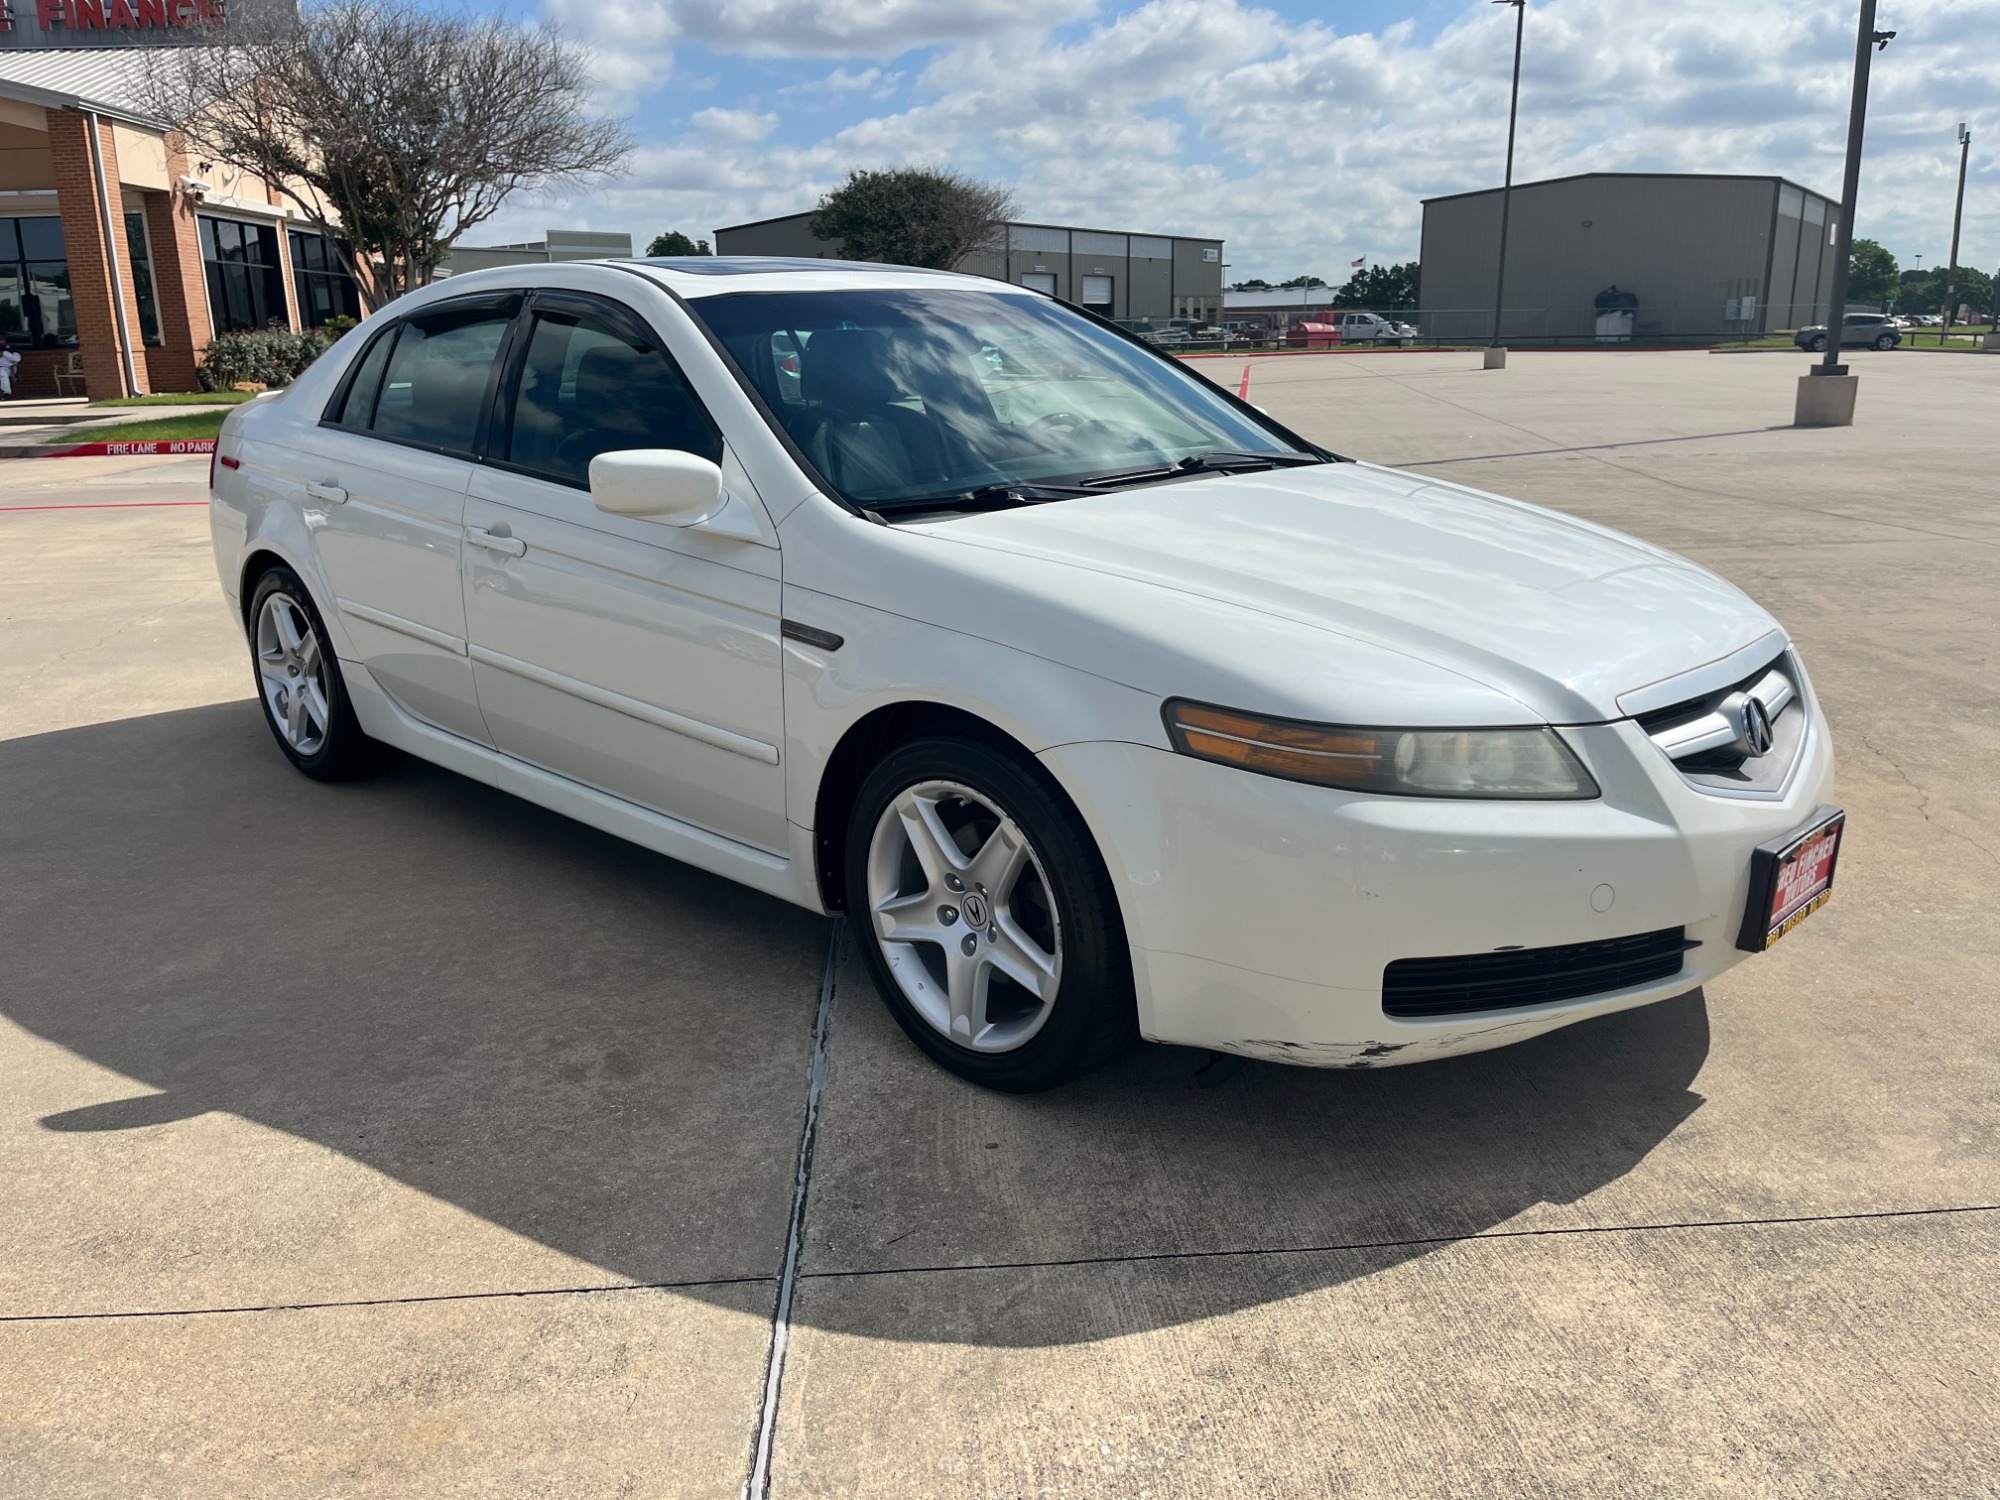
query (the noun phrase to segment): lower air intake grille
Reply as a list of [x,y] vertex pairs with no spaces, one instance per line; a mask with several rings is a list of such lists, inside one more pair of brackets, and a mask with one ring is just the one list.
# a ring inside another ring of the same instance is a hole
[[1535,1006],[1601,994],[1668,978],[1681,971],[1683,953],[1691,947],[1681,926],[1635,936],[1528,950],[1501,951],[1473,955],[1398,960],[1386,966],[1382,1002],[1389,1016],[1417,1018]]

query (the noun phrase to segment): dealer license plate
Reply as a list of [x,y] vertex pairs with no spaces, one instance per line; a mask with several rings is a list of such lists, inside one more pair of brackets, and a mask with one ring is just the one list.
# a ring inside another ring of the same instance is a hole
[[1759,953],[1769,948],[1829,901],[1846,817],[1842,810],[1822,806],[1806,824],[1775,840],[1759,846],[1753,855],[1750,894],[1738,943],[1739,948]]

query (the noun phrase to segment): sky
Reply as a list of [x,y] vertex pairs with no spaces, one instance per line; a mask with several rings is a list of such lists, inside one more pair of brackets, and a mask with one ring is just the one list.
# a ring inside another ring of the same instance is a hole
[[[1338,282],[1356,257],[1388,264],[1417,256],[1423,197],[1498,185],[1503,166],[1514,9],[1488,0],[1275,0],[527,0],[515,18],[553,25],[589,55],[596,110],[627,117],[637,145],[623,178],[517,199],[467,242],[524,241],[551,227],[629,230],[639,247],[665,228],[707,238],[719,226],[806,210],[854,169],[937,164],[1010,185],[1026,220],[1225,238],[1229,280],[1315,274]],[[1777,174],[1838,197],[1857,13],[1856,0],[1529,0],[1516,181],[1597,169]],[[1948,256],[1961,120],[1974,132],[1961,261],[1993,270],[2000,249],[2000,0],[1882,0],[1877,25],[1899,34],[1875,62],[1857,232],[1885,243],[1906,268]]]

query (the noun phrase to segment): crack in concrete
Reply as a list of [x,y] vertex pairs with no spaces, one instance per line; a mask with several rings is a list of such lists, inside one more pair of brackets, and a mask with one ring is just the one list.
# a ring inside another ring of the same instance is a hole
[[1945,826],[1933,818],[1930,813],[1931,793],[1913,778],[1896,758],[1880,748],[1865,733],[1858,736],[1866,749],[1893,770],[1901,781],[1918,795],[1917,813],[1927,825],[1939,831],[1968,843],[1996,864],[2000,864],[2000,854],[1971,836],[1955,828]]
[[766,1500],[771,1491],[773,1451],[789,1342],[793,1302],[800,1275],[799,1268],[820,1106],[828,1076],[830,1030],[844,930],[843,919],[836,914],[832,922],[813,1034],[808,1083],[785,1252],[773,1313],[770,1345],[750,1469],[741,1492],[745,1500]]

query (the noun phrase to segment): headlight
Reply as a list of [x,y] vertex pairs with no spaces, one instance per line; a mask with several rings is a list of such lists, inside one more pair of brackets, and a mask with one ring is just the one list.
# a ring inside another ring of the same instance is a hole
[[1462,798],[1569,800],[1595,798],[1600,789],[1560,736],[1550,728],[1452,729],[1358,728],[1271,718],[1170,699],[1162,709],[1169,736],[1180,753],[1280,778],[1374,794]]

